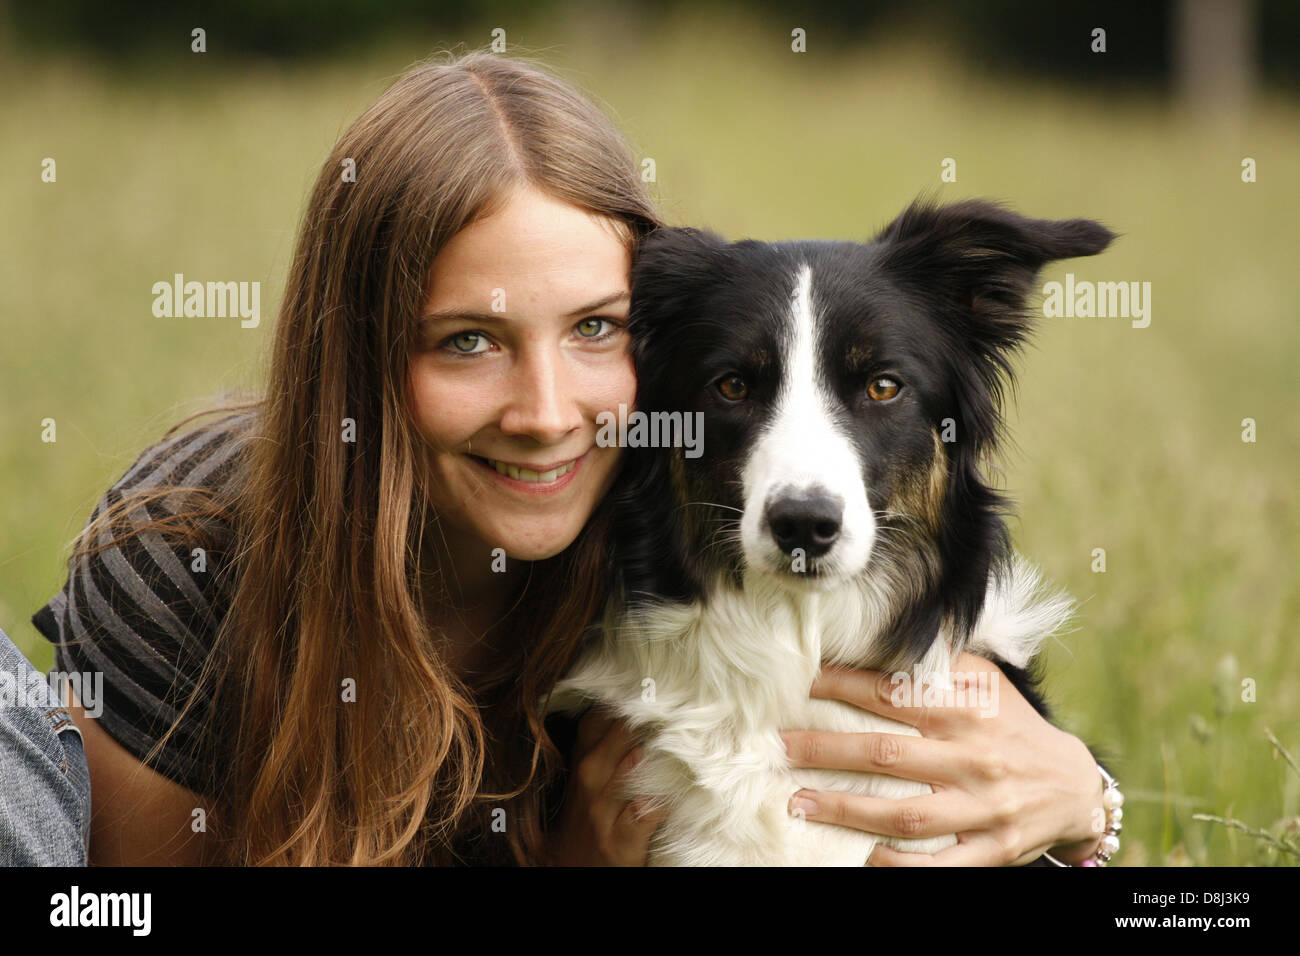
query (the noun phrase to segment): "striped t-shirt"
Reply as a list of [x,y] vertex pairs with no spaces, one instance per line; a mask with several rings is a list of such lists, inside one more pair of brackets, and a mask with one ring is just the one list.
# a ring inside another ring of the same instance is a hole
[[[83,682],[102,672],[101,728],[141,761],[175,721],[193,689],[229,602],[228,562],[234,533],[226,523],[214,518],[205,525],[210,536],[202,542],[167,539],[156,529],[142,532],[77,561],[62,589],[30,619],[36,628],[56,646],[55,670],[83,674]],[[239,473],[241,442],[255,413],[242,411],[175,435],[146,449],[97,504],[92,520],[130,491],[163,483],[225,490]],[[221,743],[201,733],[208,711],[207,700],[197,701],[150,767],[202,796],[212,794],[218,768],[226,765]],[[138,507],[129,515],[134,528],[165,516],[164,507],[177,508],[181,502],[168,498],[166,506]],[[96,544],[112,539],[105,532]]]

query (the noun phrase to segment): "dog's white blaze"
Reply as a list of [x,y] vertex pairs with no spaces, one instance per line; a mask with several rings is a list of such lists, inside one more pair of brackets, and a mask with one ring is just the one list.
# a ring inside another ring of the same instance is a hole
[[789,568],[791,560],[774,542],[764,519],[765,506],[775,496],[791,492],[808,493],[818,489],[842,501],[844,508],[840,537],[821,561],[829,577],[851,576],[865,568],[875,535],[875,522],[862,477],[862,466],[852,442],[834,420],[834,400],[817,359],[818,320],[812,293],[812,269],[806,262],[799,267],[788,315],[790,351],[783,359],[783,379],[769,426],[758,438],[742,473],[745,503],[740,538],[748,566],[773,571]]

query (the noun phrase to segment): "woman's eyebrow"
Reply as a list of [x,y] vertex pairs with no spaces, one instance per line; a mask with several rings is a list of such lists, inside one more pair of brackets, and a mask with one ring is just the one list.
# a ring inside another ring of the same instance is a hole
[[578,316],[630,298],[630,293],[626,290],[620,290],[609,294],[595,301],[567,313],[566,318],[573,318]]
[[[507,314],[470,310],[454,307],[450,307],[433,311],[421,317],[421,324],[447,320],[464,320],[482,323],[500,323],[507,320]],[[566,313],[565,318],[573,318],[602,308],[609,305],[630,299],[630,294],[626,289],[610,293],[592,302]]]
[[508,318],[505,313],[495,313],[451,307],[433,311],[421,317],[420,324],[426,324],[439,321],[456,320],[464,320],[488,324],[505,322]]

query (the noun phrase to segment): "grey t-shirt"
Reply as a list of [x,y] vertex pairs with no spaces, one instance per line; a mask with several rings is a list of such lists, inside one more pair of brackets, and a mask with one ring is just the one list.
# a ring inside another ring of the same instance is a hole
[[[229,603],[229,559],[234,536],[231,527],[215,518],[206,525],[210,535],[203,541],[169,540],[156,530],[141,532],[76,562],[63,588],[30,619],[36,628],[56,646],[54,670],[87,675],[102,673],[101,727],[140,761],[172,725],[191,693]],[[237,469],[241,449],[254,413],[243,412],[213,421],[150,446],[100,500],[93,518],[131,490],[165,483],[225,489]],[[210,795],[224,761],[221,741],[201,732],[210,710],[207,699],[196,702],[150,767],[199,794]],[[164,506],[147,510],[139,506],[129,517],[136,527],[165,516]]]

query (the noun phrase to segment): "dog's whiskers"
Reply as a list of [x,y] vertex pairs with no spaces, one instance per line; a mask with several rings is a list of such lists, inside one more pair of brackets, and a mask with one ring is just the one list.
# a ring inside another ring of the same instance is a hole
[[704,506],[724,509],[743,514],[743,509],[736,507],[715,502],[703,501],[687,501],[678,506],[677,510],[692,505],[700,505]]

